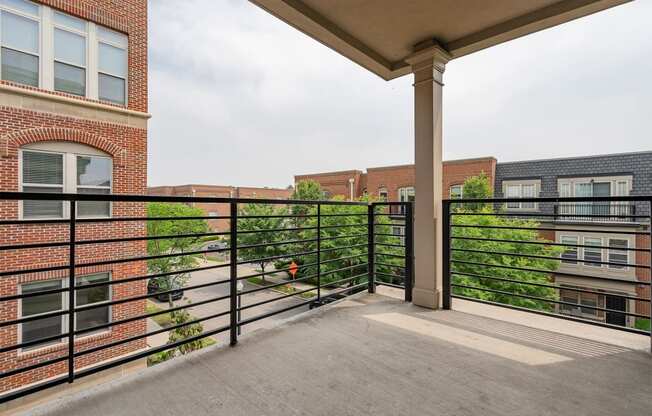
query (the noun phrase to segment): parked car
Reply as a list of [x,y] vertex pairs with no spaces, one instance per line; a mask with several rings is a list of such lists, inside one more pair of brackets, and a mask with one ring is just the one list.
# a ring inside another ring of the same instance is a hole
[[[155,295],[153,297],[162,302],[168,302],[171,294],[172,300],[178,300],[182,298],[184,293],[182,288],[180,285],[173,283],[173,292]],[[161,280],[161,278],[153,278],[148,281],[147,290],[149,294],[154,294],[158,292],[171,290],[167,288],[168,286],[167,282]]]
[[224,241],[218,241],[216,242],[210,243],[206,248],[207,250],[211,250],[226,249],[228,246],[226,242]]

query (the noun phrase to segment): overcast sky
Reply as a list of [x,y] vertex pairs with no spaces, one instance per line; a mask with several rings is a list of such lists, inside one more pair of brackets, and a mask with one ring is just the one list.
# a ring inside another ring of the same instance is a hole
[[[414,163],[411,77],[386,82],[243,0],[149,1],[149,97],[152,118],[149,125],[149,185],[202,184],[285,187],[292,183],[294,174]],[[450,62],[445,73],[444,110],[444,159],[494,156],[503,161],[648,150],[652,150],[652,0],[639,0]]]

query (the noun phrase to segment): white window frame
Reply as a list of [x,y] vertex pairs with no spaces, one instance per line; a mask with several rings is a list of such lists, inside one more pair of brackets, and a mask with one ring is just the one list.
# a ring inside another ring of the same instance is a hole
[[[35,88],[42,88],[43,82],[45,65],[43,57],[44,53],[44,33],[42,21],[43,21],[44,6],[27,0],[26,3],[30,3],[38,7],[37,15],[32,15],[19,10],[14,9],[9,6],[4,5],[0,3],[0,15],[7,12],[25,18],[38,22],[38,51],[36,54],[22,50],[8,47],[7,48],[18,52],[38,57],[38,86]],[[1,37],[1,26],[0,29],[0,48],[4,47]],[[0,71],[1,73],[2,57],[0,52]],[[0,73],[0,80],[2,77]],[[1,24],[1,18],[0,20],[0,26]]]
[[[449,189],[449,195],[450,199],[463,199],[463,190],[464,186],[461,184],[457,184],[455,185],[451,185]],[[454,189],[457,189],[455,188],[459,188],[459,195],[458,197],[454,197]]]
[[[108,300],[91,304],[93,305],[99,305],[112,302],[113,298],[113,285],[109,283],[113,280],[112,271],[106,271],[87,274],[76,276],[76,279],[92,276],[105,274],[109,276],[107,284],[108,288]],[[64,335],[57,341],[52,341],[48,342],[43,345],[37,344],[33,346],[25,348],[20,348],[19,352],[30,352],[52,347],[67,341],[68,336]],[[51,281],[61,281],[61,289],[69,289],[69,277],[61,277],[63,278],[48,279],[19,283],[17,290],[19,295],[22,294],[23,286],[33,283]],[[54,312],[66,311],[69,300],[69,291],[61,291],[61,308],[55,311],[51,311],[40,314],[28,315],[35,316],[43,315]],[[75,336],[75,340],[82,340],[88,337],[111,332],[112,326],[107,328],[89,332],[79,336]],[[68,313],[60,315],[62,328],[62,332],[67,332],[68,328]],[[19,323],[17,330],[17,344],[23,343],[23,323]],[[17,304],[18,319],[23,318],[22,310],[23,308],[23,300],[21,299]],[[113,323],[113,305],[108,305],[108,323]],[[75,319],[75,330],[77,330],[77,319]],[[75,295],[75,308],[77,305],[77,300]]]
[[[625,264],[629,264],[631,260],[630,259],[629,240],[624,238],[607,238],[608,246],[611,247],[612,245],[612,240],[618,240],[626,242],[624,249],[611,249],[611,248],[607,250],[607,258],[608,262],[613,263],[611,258],[612,252],[620,252],[617,254],[624,254],[626,257]],[[615,265],[609,264],[607,268],[623,271],[628,271],[629,267],[625,265],[621,266],[617,266]]]
[[[540,194],[541,184],[541,179],[533,179],[531,180],[513,180],[503,181],[503,194],[505,198],[524,198],[524,193],[523,191],[524,187],[534,186],[534,196],[526,198],[538,198]],[[508,202],[506,205],[506,209],[510,211],[539,211],[539,206],[537,202]],[[517,196],[509,196],[509,188],[514,188],[518,189]]]
[[[94,186],[77,186],[77,171],[76,173],[77,161],[77,156],[83,156],[108,159],[110,162],[110,172],[109,172],[111,183],[109,189],[109,195],[113,193],[114,178],[113,165],[113,158],[108,155],[99,155],[100,152],[90,153],[82,153],[84,145],[78,152],[75,148],[69,149],[65,149],[67,142],[41,142],[45,144],[34,147],[27,146],[19,148],[19,191],[24,193],[23,170],[23,152],[37,152],[55,154],[59,154],[63,156],[63,178],[62,193],[77,193],[77,188],[91,189],[95,188],[100,189],[105,189],[108,187]],[[63,202],[62,217],[48,217],[44,219],[66,219],[70,218],[70,204]],[[23,201],[19,201],[19,219],[24,220],[40,220],[45,218],[33,218],[24,216]],[[111,218],[113,214],[113,203],[109,202],[109,216],[77,216],[77,218]],[[59,150],[46,150],[51,143],[60,145],[63,149]],[[58,185],[51,185],[27,184],[27,186],[57,187],[61,187]]]
[[[596,251],[600,250],[600,262],[604,262],[604,251],[606,251],[602,248],[604,241],[604,237],[588,236],[584,236],[581,243],[585,246],[596,246],[594,247],[583,247],[582,254],[582,265],[587,267],[596,268],[601,268],[605,265],[600,263],[590,264],[586,264],[592,262],[586,260],[586,251],[587,249]],[[589,244],[586,240],[599,240],[599,244],[597,245],[593,243]],[[597,247],[600,246],[600,248]]]
[[[60,92],[55,89],[54,82],[55,67],[57,62],[78,68],[83,68],[85,72],[85,93],[82,97],[89,97],[89,86],[92,81],[92,77],[89,70],[90,53],[89,30],[90,22],[80,18],[58,11],[53,10],[51,19],[52,37],[52,66],[51,70],[52,76],[52,90]],[[55,30],[65,31],[83,37],[85,44],[85,61],[83,67],[81,67],[77,64],[59,60],[56,59],[56,48],[54,42],[54,34]],[[56,23],[54,16],[56,14],[66,15],[85,23],[85,31],[83,31]],[[68,92],[60,91],[67,94],[76,95]]]
[[[575,251],[575,260],[569,259],[564,259],[563,257],[564,253],[562,253],[561,257],[561,262],[565,265],[573,265],[573,266],[577,265],[581,262],[580,247],[573,247],[563,246],[564,251],[573,250]],[[579,236],[575,235],[563,234],[559,236],[559,244],[572,244],[579,245],[580,241]],[[575,242],[565,242],[564,239],[573,239]]]
[[[129,87],[128,89],[129,67],[129,38],[127,37],[125,45],[105,39],[101,39],[99,35],[99,26],[95,31],[96,38],[95,40],[95,44],[97,60],[97,69],[94,82],[96,83],[98,101],[99,99],[99,74],[103,74],[112,77],[122,79],[124,80],[124,95],[125,99],[124,103],[120,104],[114,102],[106,101],[114,105],[121,105],[127,107],[129,99],[128,95]],[[100,43],[117,48],[118,49],[124,50],[127,58],[127,72],[124,77],[119,75],[113,74],[108,72],[100,71],[99,66],[99,45]],[[104,27],[106,30],[127,36],[112,29]]]
[[[382,187],[378,189],[378,194],[379,200],[385,202],[389,201],[389,194],[387,188],[383,187]],[[383,197],[384,194],[384,199]]]
[[[10,49],[33,56],[37,56],[39,61],[38,70],[38,88],[54,92],[54,69],[55,65],[54,30],[58,29],[85,36],[86,42],[86,62],[84,68],[86,72],[86,85],[84,98],[100,101],[114,105],[129,107],[129,35],[73,15],[68,15],[86,23],[86,32],[84,33],[72,28],[55,23],[54,18],[55,13],[67,15],[48,6],[30,1],[25,1],[38,7],[38,15],[31,15],[4,5],[0,5],[0,13],[7,12],[38,22],[38,34],[39,46],[37,54],[12,48]],[[127,72],[124,77],[104,72],[103,73],[110,76],[124,79],[125,91],[124,90],[125,102],[121,104],[99,99],[99,46],[100,42],[124,50],[127,56]],[[126,40],[123,44],[104,39],[100,40],[98,33],[100,27],[124,36]],[[78,65],[60,61],[65,64],[79,67]],[[74,97],[82,97],[74,94],[63,92]],[[0,47],[3,42],[0,38]]]

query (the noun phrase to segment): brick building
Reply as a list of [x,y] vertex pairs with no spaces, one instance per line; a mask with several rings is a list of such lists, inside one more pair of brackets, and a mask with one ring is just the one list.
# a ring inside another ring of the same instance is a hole
[[[0,87],[0,187],[1,191],[144,194],[146,189],[147,137],[147,0],[43,0],[39,2],[13,0],[0,2],[2,65]],[[146,294],[145,281],[119,284],[120,279],[147,274],[145,261],[82,267],[76,268],[76,304],[98,306],[76,314],[75,352],[142,334],[146,329],[145,320],[139,320],[108,328],[92,329],[118,320],[145,313],[145,300],[102,306],[105,302]],[[0,354],[0,372],[26,367],[67,354],[67,337],[58,335],[67,333],[67,318],[65,314],[0,327],[0,348],[20,344],[19,348],[3,348]],[[0,297],[48,291],[50,294],[0,302],[2,321],[28,318],[68,309],[67,269],[44,272],[18,273],[0,277]],[[40,220],[30,224],[0,225],[0,245],[66,241],[69,237],[67,223],[45,223],[41,221],[69,218],[69,204],[55,201],[0,201],[0,219]],[[1,251],[0,272],[67,265],[68,246]],[[79,245],[76,252],[76,265],[146,255],[145,242]],[[76,238],[80,240],[145,235],[145,223],[132,222],[90,222],[78,224]],[[81,203],[77,205],[78,218],[107,218],[145,215],[144,205],[140,203]],[[0,393],[63,375],[68,371],[67,362],[63,361],[0,379]],[[75,370],[146,348],[146,339],[140,339],[117,347],[79,356],[75,361]],[[112,282],[84,290],[84,284]]]
[[[319,183],[326,193],[327,197],[340,195],[350,199],[352,194],[354,199],[366,194],[370,194],[389,201],[407,201],[414,195],[415,173],[414,164],[368,168],[366,172],[355,170],[299,175],[295,175],[295,184],[304,180],[313,180]],[[486,174],[491,184],[493,183],[496,169],[496,159],[492,157],[479,158],[445,161],[443,165],[443,192],[445,199],[452,193],[461,192],[461,187],[466,178],[478,175],[482,173]]]
[[[148,195],[165,196],[201,197],[244,198],[283,199],[289,199],[294,191],[291,189],[250,187],[239,187],[215,185],[197,185],[189,184],[187,185],[149,187],[147,190]],[[221,217],[230,215],[228,204],[193,203],[194,206],[203,210],[207,216]],[[208,223],[210,228],[214,231],[223,232],[228,231],[230,222],[226,219],[220,219],[210,220],[209,218]]]

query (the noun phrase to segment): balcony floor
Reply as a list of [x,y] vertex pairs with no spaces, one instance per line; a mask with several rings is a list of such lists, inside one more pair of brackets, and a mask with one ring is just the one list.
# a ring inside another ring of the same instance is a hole
[[367,294],[300,315],[272,329],[262,329],[243,337],[236,348],[216,347],[145,370],[140,373],[50,403],[29,414],[70,416],[81,415],[300,415],[603,415],[649,415],[652,395],[652,355],[629,347],[631,343],[649,347],[649,338],[605,330],[600,334],[618,337],[619,346],[598,341],[592,329],[590,340],[550,330],[539,329],[493,319],[506,309],[487,307],[495,310],[482,316],[460,311],[429,311],[384,296]]

